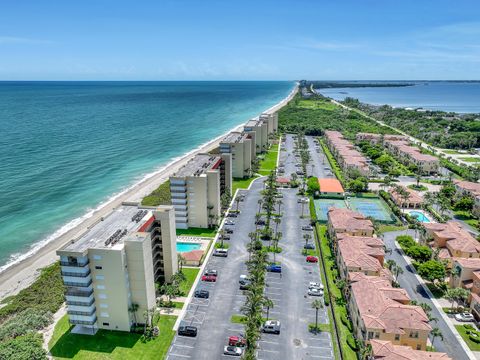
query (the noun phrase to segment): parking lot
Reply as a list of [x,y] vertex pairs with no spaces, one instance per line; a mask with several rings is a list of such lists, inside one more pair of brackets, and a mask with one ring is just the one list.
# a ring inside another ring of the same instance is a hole
[[[257,359],[334,359],[330,335],[327,331],[315,334],[308,331],[308,323],[315,323],[315,310],[311,306],[313,299],[320,298],[307,295],[309,282],[321,282],[318,263],[307,263],[301,252],[305,243],[302,226],[309,224],[309,204],[303,204],[305,218],[301,220],[302,204],[298,203],[297,189],[282,189],[282,209],[283,217],[278,229],[284,234],[279,244],[283,251],[275,256],[282,266],[282,273],[267,273],[265,295],[274,302],[274,307],[269,310],[269,318],[281,321],[281,331],[279,335],[263,333],[258,344]],[[254,224],[264,179],[259,179],[252,183],[250,191],[242,191],[245,195],[245,200],[238,206],[241,213],[237,218],[233,218],[235,225],[230,227],[235,230],[231,236],[228,258],[212,257],[207,261],[206,269],[216,269],[218,273],[217,281],[212,283],[200,282],[195,289],[205,289],[209,291],[209,299],[192,299],[180,325],[193,325],[199,330],[196,338],[190,338],[176,335],[166,358],[171,360],[186,359],[219,359],[231,356],[223,355],[223,350],[229,336],[243,334],[243,325],[229,322],[233,314],[241,314],[240,310],[245,300],[243,293],[239,288],[238,279],[241,274],[246,274],[245,262],[248,258],[246,244],[250,241],[248,234],[256,229]],[[287,136],[285,144],[286,151],[280,151],[280,161],[284,163],[286,177],[296,170],[296,160],[293,154],[294,143],[292,136]],[[319,323],[328,323],[328,317],[325,309],[319,309]],[[310,242],[314,243],[312,230]]]

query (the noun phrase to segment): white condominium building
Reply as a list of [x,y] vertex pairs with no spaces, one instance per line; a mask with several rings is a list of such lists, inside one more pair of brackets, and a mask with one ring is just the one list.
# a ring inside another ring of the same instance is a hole
[[[168,282],[177,269],[176,235],[175,231],[174,210],[172,206],[161,206],[157,208],[145,208],[125,205],[116,209],[109,215],[91,227],[85,232],[56,251],[60,257],[61,271],[66,290],[67,311],[70,323],[80,327],[87,327],[93,334],[98,329],[129,331],[135,320],[139,323],[145,323],[144,312],[156,305],[155,282]],[[136,303],[139,307],[134,314],[128,310]]]
[[221,154],[231,154],[232,162],[232,177],[237,178],[241,178],[249,176],[253,159],[251,155],[255,156],[254,138],[252,139],[251,135],[243,132],[231,132],[221,141],[219,149]]
[[182,229],[193,227],[207,228],[219,221],[221,213],[221,195],[227,191],[231,192],[232,184],[232,173],[231,154],[222,154],[218,155],[204,154],[198,154],[170,178],[170,187],[172,203],[175,208],[176,227]]

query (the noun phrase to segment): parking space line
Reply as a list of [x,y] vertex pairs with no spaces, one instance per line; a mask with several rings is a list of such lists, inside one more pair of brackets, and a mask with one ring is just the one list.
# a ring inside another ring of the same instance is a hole
[[190,348],[194,348],[194,346],[185,345],[177,344],[173,344],[173,346],[180,347]]
[[265,343],[277,345],[280,343],[276,342],[275,342],[263,340],[259,340],[258,342],[261,343]]
[[192,357],[190,355],[186,355],[178,354],[171,353],[170,355],[169,353],[169,356],[173,356],[180,357],[188,358]]

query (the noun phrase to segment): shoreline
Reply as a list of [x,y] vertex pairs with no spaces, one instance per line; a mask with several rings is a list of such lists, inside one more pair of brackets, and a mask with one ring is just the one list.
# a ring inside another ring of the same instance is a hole
[[[83,219],[79,223],[43,244],[36,245],[29,252],[22,254],[23,258],[10,264],[6,264],[0,274],[0,300],[4,298],[15,294],[32,283],[40,273],[40,269],[52,264],[57,260],[56,250],[74,237],[87,230],[101,218],[106,216],[114,209],[126,201],[139,201],[154,190],[172,174],[176,172],[194,156],[199,153],[208,152],[219,146],[220,141],[230,132],[241,130],[247,120],[217,137],[178,157],[174,158],[164,166],[153,172],[146,175],[143,179],[117,194],[113,194],[106,202],[98,204],[93,210],[71,221],[52,234],[53,235],[67,225],[79,219]],[[298,90],[298,83],[293,90],[282,100],[262,113],[274,113],[284,106],[294,97]]]

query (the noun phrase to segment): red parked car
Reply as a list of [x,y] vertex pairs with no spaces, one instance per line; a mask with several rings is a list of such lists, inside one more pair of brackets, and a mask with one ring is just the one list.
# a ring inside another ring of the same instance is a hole
[[242,337],[238,336],[230,336],[228,340],[228,342],[229,346],[233,346],[242,347],[246,346],[246,339]]
[[203,275],[201,279],[202,281],[209,282],[216,282],[216,276],[210,275]]
[[314,256],[307,256],[306,258],[306,262],[312,263],[316,263],[318,262],[318,258]]

